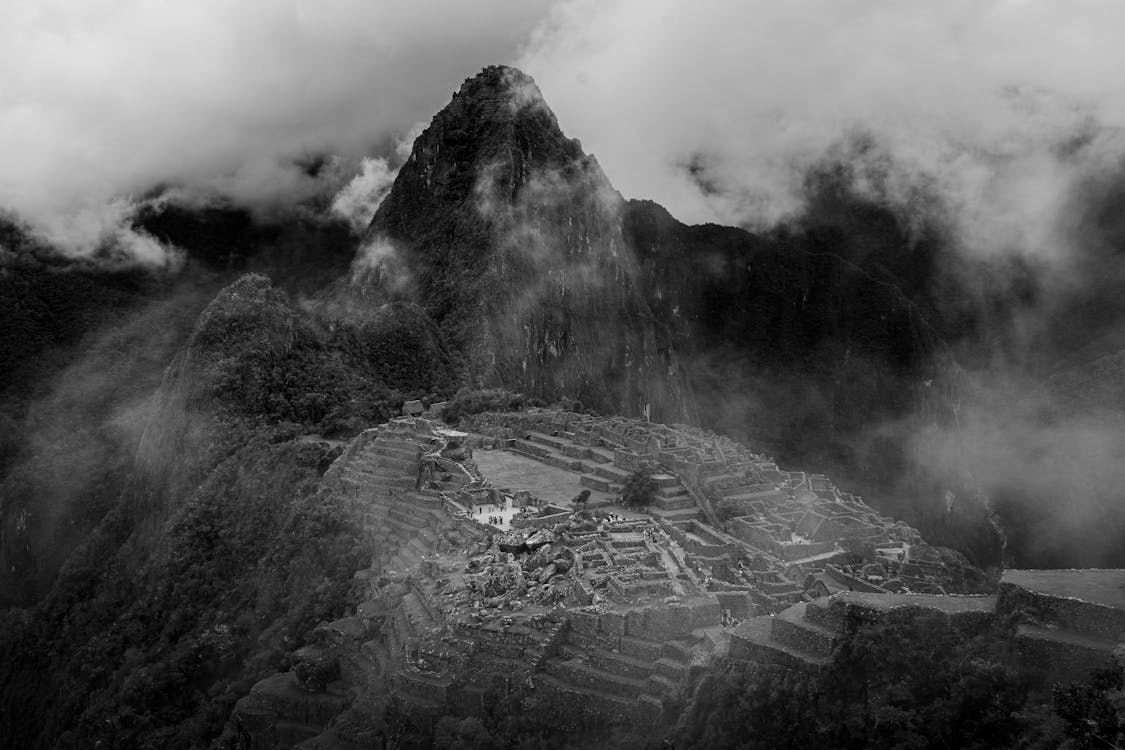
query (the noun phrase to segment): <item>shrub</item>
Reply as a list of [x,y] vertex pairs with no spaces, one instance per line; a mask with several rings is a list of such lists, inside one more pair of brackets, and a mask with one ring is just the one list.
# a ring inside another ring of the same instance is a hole
[[658,488],[653,477],[653,467],[645,465],[639,468],[630,475],[626,481],[622,493],[622,501],[625,506],[635,508],[646,507],[653,503]]
[[491,411],[515,411],[520,410],[531,404],[526,396],[503,389],[488,389],[484,390],[462,390],[450,401],[446,407],[444,414],[445,420],[455,425],[461,417]]

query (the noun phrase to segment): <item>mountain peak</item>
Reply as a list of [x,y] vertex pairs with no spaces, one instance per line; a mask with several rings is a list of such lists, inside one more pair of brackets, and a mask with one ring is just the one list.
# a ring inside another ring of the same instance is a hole
[[537,102],[546,106],[541,93],[533,78],[517,68],[502,65],[486,66],[475,76],[465,79],[461,87],[453,96],[454,100],[463,97],[475,97],[494,98],[498,96],[510,98],[521,104]]
[[514,67],[490,66],[467,80],[415,141],[409,158],[400,170],[392,190],[374,217],[368,235],[402,236],[404,227],[430,223],[435,214],[446,214],[458,206],[479,205],[483,186],[487,185],[491,198],[512,202],[536,174],[592,169],[608,187],[595,161],[584,153],[579,141],[567,138],[532,78]]

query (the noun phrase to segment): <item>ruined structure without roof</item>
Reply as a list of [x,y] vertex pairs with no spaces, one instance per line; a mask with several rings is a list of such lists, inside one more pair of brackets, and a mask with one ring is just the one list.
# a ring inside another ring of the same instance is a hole
[[[362,715],[376,701],[392,700],[415,716],[473,715],[492,697],[525,687],[524,710],[551,710],[564,730],[593,720],[656,727],[673,720],[702,674],[724,656],[816,671],[829,665],[848,621],[940,613],[970,630],[1017,611],[1039,613],[1018,630],[1022,648],[1059,676],[1080,674],[1101,663],[1125,629],[1125,572],[1101,571],[1079,590],[1072,572],[1008,571],[996,596],[948,596],[963,583],[938,551],[923,543],[916,531],[873,510],[822,476],[782,470],[771,460],[720,436],[689,427],[541,409],[465,417],[455,431],[429,415],[399,418],[356,437],[324,477],[324,488],[364,521],[372,551],[371,567],[355,574],[367,598],[352,617],[318,627],[319,644],[301,650],[302,663],[338,665],[331,684],[310,684],[301,668],[260,682],[235,712],[249,734],[285,744],[310,739],[310,746],[363,746]],[[649,507],[638,510],[620,505],[622,485],[642,466],[651,472],[656,492]],[[857,548],[868,558],[854,564]]]

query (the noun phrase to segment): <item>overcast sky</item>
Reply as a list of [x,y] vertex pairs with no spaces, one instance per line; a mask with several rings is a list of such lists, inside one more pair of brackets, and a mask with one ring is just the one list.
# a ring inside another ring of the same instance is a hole
[[[7,0],[0,40],[0,202],[77,248],[90,236],[128,216],[131,197],[157,183],[175,183],[201,193],[216,192],[249,204],[290,200],[315,188],[293,163],[303,156],[331,151],[355,172],[359,156],[391,156],[395,143],[446,103],[461,81],[489,63],[515,63],[535,77],[567,134],[581,139],[623,194],[657,199],[683,220],[767,225],[800,211],[800,181],[809,166],[829,156],[854,162],[861,187],[907,211],[920,211],[918,196],[936,197],[968,245],[990,252],[1016,245],[1036,253],[1057,253],[1061,242],[1058,218],[1075,182],[1116,165],[1122,152],[1118,129],[1125,118],[1125,88],[1117,81],[1125,65],[1125,3],[1109,0],[964,0],[875,2],[871,0],[554,0],[191,0]],[[875,145],[858,155],[856,141]],[[368,165],[370,179],[386,177]]]

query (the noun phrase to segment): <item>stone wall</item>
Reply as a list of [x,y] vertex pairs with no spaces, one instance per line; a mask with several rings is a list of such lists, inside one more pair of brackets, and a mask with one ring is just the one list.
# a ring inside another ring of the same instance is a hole
[[1006,613],[1024,610],[1037,620],[1105,639],[1125,639],[1125,611],[1082,600],[1077,590],[1070,598],[1036,593],[1002,580],[998,590],[998,611]]
[[626,636],[659,642],[663,642],[689,633],[695,629],[719,625],[721,621],[721,607],[717,597],[710,595],[706,597],[676,603],[655,605],[624,610],[602,609],[581,609],[569,611],[570,625],[575,632],[588,636],[601,635],[606,646],[613,651],[620,647],[620,638]]
[[759,609],[747,591],[722,591],[714,593],[721,608],[728,611],[735,617],[745,619],[759,614]]
[[728,525],[728,530],[731,535],[744,542],[765,552],[782,557],[782,546],[767,530],[755,525],[748,518],[733,518]]

